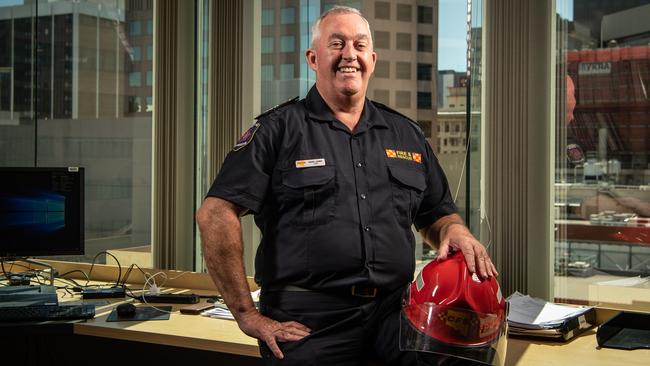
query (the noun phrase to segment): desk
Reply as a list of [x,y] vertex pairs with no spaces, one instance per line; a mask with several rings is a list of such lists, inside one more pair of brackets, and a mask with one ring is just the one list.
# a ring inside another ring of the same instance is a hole
[[[190,364],[239,365],[260,365],[261,361],[256,340],[243,334],[234,321],[209,318],[198,315],[187,315],[176,312],[171,315],[169,320],[134,322],[105,322],[108,315],[119,301],[114,303],[97,307],[95,319],[82,322],[69,322],[54,324],[1,325],[0,342],[3,350],[10,350],[18,346],[26,357],[31,357],[31,363],[21,359],[21,364],[87,364],[91,361],[102,364],[115,361],[144,362],[155,360],[159,363],[167,364],[183,362],[181,366]],[[506,365],[626,365],[649,365],[650,349],[628,351],[609,349],[597,349],[595,328],[566,343],[541,341],[536,339],[509,339]],[[206,285],[190,292],[197,293],[215,293],[207,274],[189,274],[181,278],[188,282],[182,283],[170,281],[169,285],[183,288],[202,283]],[[599,323],[612,316],[614,312],[598,309],[597,314]],[[115,274],[107,273],[106,279],[114,279]],[[61,349],[73,349],[72,356]],[[175,311],[183,305],[174,305]]]
[[[257,341],[243,334],[234,321],[209,318],[196,315],[172,314],[168,321],[128,322],[105,322],[108,312],[100,313],[95,319],[86,322],[74,324],[74,334],[157,344],[206,351],[214,351],[237,355],[259,357]],[[594,328],[567,342],[548,342],[535,339],[509,338],[506,365],[602,365],[648,365],[650,358],[650,350],[641,350],[627,351],[603,348],[597,350],[596,329]]]

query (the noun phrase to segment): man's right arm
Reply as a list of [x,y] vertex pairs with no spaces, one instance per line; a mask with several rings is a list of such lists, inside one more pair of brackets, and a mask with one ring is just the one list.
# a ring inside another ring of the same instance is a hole
[[243,248],[241,232],[240,216],[246,212],[244,208],[222,199],[214,197],[207,197],[197,212],[196,217],[200,230],[204,257],[210,274],[226,304],[231,311],[241,330],[248,335],[262,340],[266,343],[277,358],[282,359],[283,355],[276,342],[297,341],[308,335],[310,331],[306,326],[296,322],[278,322],[262,315],[255,308],[250,293],[250,288],[246,278],[243,257]]

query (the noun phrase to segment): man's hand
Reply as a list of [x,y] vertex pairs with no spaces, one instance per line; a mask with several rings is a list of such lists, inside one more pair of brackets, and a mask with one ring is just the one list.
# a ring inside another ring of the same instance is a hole
[[244,333],[250,336],[264,341],[273,353],[277,359],[283,359],[284,356],[276,342],[297,341],[309,335],[311,331],[308,327],[295,321],[279,322],[262,315],[256,310],[253,310],[239,315],[237,320],[240,328]]
[[497,276],[498,274],[494,265],[489,257],[485,248],[471,233],[462,223],[449,223],[442,231],[440,237],[441,241],[439,246],[437,260],[444,260],[452,249],[460,250],[464,255],[468,268],[472,273],[477,272],[478,265],[478,273],[484,278],[491,276]]

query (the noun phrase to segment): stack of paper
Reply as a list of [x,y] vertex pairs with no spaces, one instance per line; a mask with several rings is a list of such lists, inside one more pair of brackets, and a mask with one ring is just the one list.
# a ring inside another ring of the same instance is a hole
[[211,309],[205,311],[201,313],[201,315],[216,318],[234,320],[234,318],[232,314],[225,304],[215,304],[215,307]]
[[[201,315],[215,318],[224,319],[235,320],[231,312],[225,304],[219,303],[215,303],[215,307],[211,309],[205,311],[201,313]],[[260,290],[251,292],[251,296],[253,299],[255,306],[258,307],[259,302]]]
[[516,335],[525,335],[547,337],[561,337],[565,339],[570,338],[578,332],[574,331],[589,328],[593,322],[585,316],[589,312],[593,313],[593,307],[579,307],[549,303],[541,299],[533,298],[527,295],[516,292],[508,298],[509,306],[508,322],[509,328],[509,334]]

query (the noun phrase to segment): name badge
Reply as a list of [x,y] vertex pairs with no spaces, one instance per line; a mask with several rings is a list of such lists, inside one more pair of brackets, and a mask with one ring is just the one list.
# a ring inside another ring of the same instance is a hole
[[298,160],[295,163],[296,168],[302,168],[313,167],[324,166],[326,165],[325,160],[326,159],[321,158],[319,159]]

